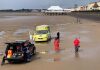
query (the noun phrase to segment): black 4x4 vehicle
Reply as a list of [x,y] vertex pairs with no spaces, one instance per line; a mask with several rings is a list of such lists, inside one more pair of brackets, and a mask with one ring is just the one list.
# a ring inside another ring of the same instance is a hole
[[11,63],[23,61],[27,62],[31,60],[32,56],[36,54],[36,48],[33,43],[32,45],[31,42],[27,40],[28,41],[17,41],[9,43],[6,43],[7,45],[5,52],[5,54],[2,61],[1,65],[3,65],[5,62],[6,59],[9,63]]

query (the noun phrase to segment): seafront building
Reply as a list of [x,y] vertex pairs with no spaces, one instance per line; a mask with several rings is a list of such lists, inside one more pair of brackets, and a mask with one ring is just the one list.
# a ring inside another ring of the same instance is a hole
[[47,9],[43,11],[42,12],[46,15],[66,15],[71,12],[76,11],[91,11],[100,10],[100,1],[98,2],[94,2],[90,3],[85,6],[79,6],[74,8],[66,9],[68,8],[64,9],[59,6],[51,6]]
[[87,10],[87,6],[79,6],[74,10],[77,11],[86,11]]
[[88,6],[87,9],[88,10],[100,10],[100,2],[94,2],[90,3],[86,6]]
[[70,12],[74,10],[72,9],[64,9],[59,6],[52,6],[50,7],[46,10],[44,11],[45,15],[65,15]]
[[96,10],[100,10],[100,1],[98,2],[94,2],[90,3],[85,6],[79,6],[76,8],[74,8],[76,12],[77,11],[89,11]]

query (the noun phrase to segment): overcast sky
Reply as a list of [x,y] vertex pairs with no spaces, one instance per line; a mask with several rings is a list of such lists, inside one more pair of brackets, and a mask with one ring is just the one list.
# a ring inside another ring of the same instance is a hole
[[47,7],[54,5],[52,6],[57,5],[58,5],[62,7],[63,8],[75,7],[74,6],[74,4],[83,5],[85,5],[91,2],[99,1],[97,0],[0,0],[0,9],[23,9],[21,8],[30,9],[36,9],[49,8]]

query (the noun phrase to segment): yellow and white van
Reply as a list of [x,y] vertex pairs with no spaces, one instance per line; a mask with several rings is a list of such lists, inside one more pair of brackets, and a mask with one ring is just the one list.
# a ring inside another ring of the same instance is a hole
[[36,31],[33,36],[35,42],[36,41],[46,41],[50,40],[51,36],[50,32],[50,28],[49,25],[39,25],[41,26],[36,26]]

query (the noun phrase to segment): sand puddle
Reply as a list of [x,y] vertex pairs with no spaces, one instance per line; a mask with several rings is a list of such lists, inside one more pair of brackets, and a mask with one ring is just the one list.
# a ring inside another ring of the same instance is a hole
[[59,61],[73,60],[74,59],[78,58],[80,60],[84,60],[89,59],[90,60],[95,59],[99,57],[100,57],[98,54],[99,52],[100,54],[100,47],[90,47],[92,48],[89,47],[87,48],[79,48],[79,53],[75,53],[74,50],[74,48],[66,49],[65,50],[60,52],[60,54],[64,55],[64,56],[59,58],[60,60]]
[[1,36],[5,34],[5,31],[1,31],[0,33],[0,37]]
[[59,62],[65,61],[76,60],[76,59],[80,60],[84,60],[89,59],[89,60],[96,59],[98,56],[99,51],[100,52],[99,48],[100,49],[99,47],[95,47],[89,48],[90,47],[86,48],[81,48],[79,49],[79,53],[75,53],[74,50],[74,48],[64,49],[58,52],[58,53],[54,51],[50,50],[52,51],[47,51],[49,52],[45,54],[56,55],[56,54],[61,55],[59,57],[57,56],[54,57],[54,56],[49,57],[51,58],[44,59],[44,61],[49,62],[57,62],[61,61]]
[[61,32],[64,31],[65,31],[66,28],[64,27],[68,24],[57,24],[57,30]]
[[81,42],[92,42],[91,38],[89,36],[83,35],[85,36],[78,34],[70,34],[66,36],[68,37],[66,38],[73,40],[76,38],[79,38]]
[[90,32],[90,31],[85,30],[87,31],[83,30],[81,31],[79,31],[79,33],[86,34]]
[[5,31],[1,31],[0,34],[0,38],[3,38],[3,36],[6,32]]
[[0,56],[4,55],[2,54],[4,53],[0,51]]
[[29,29],[19,29],[15,31],[13,35],[18,35],[29,32],[31,30]]
[[91,42],[92,41],[89,37],[83,36],[80,38],[81,43],[82,42]]
[[50,62],[54,62],[61,61],[61,58],[57,57],[53,58],[47,59],[44,61]]
[[[55,55],[55,57],[53,56],[49,57],[51,58],[44,59],[44,61],[49,62],[53,62],[64,61],[69,59],[76,56],[73,56],[73,54],[74,53],[72,49],[72,48],[68,49],[63,49],[58,52],[56,52],[53,50],[48,51],[46,54],[53,55]],[[60,56],[57,56],[58,54]],[[57,54],[57,55],[56,55],[56,54]]]
[[83,50],[84,51],[80,52],[80,57],[86,59],[97,59],[95,58],[100,57],[98,54],[99,52],[100,54],[100,47],[90,47],[86,48],[83,48]]
[[68,24],[58,24],[56,25],[61,27],[62,26],[66,26]]

